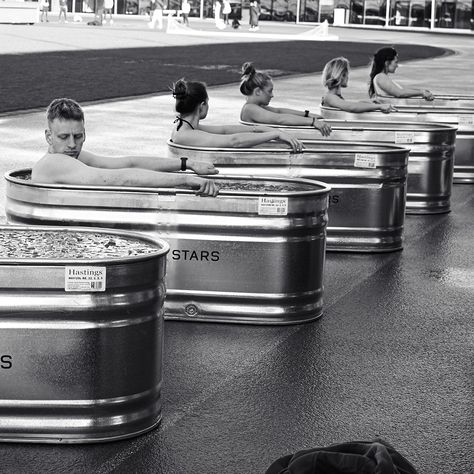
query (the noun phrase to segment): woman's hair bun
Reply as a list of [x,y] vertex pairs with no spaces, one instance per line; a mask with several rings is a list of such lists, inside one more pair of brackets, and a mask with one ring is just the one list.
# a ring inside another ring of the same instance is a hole
[[245,62],[242,66],[242,75],[245,76],[251,76],[251,75],[255,74],[256,71],[255,68],[251,62]]
[[174,98],[178,99],[182,98],[186,95],[187,91],[187,87],[186,82],[184,79],[180,79],[175,83],[173,84],[172,93]]

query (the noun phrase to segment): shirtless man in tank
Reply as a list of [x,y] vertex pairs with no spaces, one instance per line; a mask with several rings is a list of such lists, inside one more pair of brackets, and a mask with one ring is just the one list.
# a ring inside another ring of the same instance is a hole
[[[98,155],[82,149],[86,137],[83,111],[79,104],[72,99],[60,98],[52,101],[47,110],[48,128],[44,131],[49,148],[46,154],[32,167],[32,181],[47,184],[156,187],[189,188],[196,189],[199,196],[217,196],[218,188],[214,180],[202,178],[196,175],[207,175],[219,173],[213,164],[190,159],[179,161],[175,159],[159,158],[152,156],[121,156],[113,157]],[[195,174],[175,172],[187,169],[194,171]]]

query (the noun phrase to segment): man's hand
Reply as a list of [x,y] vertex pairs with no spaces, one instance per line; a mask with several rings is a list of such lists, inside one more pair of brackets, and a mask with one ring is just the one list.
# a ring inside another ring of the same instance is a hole
[[194,176],[189,176],[189,183],[192,188],[198,188],[197,195],[204,196],[211,196],[216,197],[219,191],[219,187],[214,180],[207,179]]
[[188,168],[195,172],[196,174],[201,175],[207,175],[218,174],[219,172],[212,163],[201,161],[193,160],[189,160],[188,158]]
[[304,148],[303,143],[290,133],[289,133],[281,131],[279,133],[279,139],[282,141],[286,142],[292,147],[292,151],[295,153],[300,153],[303,149]]
[[314,122],[314,128],[319,130],[323,136],[328,136],[331,134],[332,130],[331,126],[328,124],[322,119],[316,119]]

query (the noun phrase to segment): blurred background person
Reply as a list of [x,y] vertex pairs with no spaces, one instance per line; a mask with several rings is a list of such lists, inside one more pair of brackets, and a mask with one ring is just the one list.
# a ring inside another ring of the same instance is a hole
[[61,18],[64,17],[63,20],[66,24],[68,22],[67,17],[67,0],[59,0],[59,11],[58,22],[61,22]]
[[249,30],[252,31],[258,31],[259,29],[259,23],[258,23],[260,12],[260,4],[259,0],[252,0],[249,4],[250,22],[250,26]]
[[225,25],[229,25],[229,14],[230,14],[232,10],[231,5],[229,0],[223,0],[223,7],[222,14],[223,12],[224,21]]
[[39,8],[41,12],[40,19],[41,23],[42,22],[44,21],[49,22],[48,16],[49,6],[49,1],[47,0],[39,0]]
[[163,11],[164,5],[163,0],[151,0],[150,8],[150,12],[151,16],[149,26],[150,29],[154,29],[158,22],[158,29],[163,29]]
[[189,19],[188,17],[190,12],[191,6],[188,0],[182,0],[182,4],[181,7],[182,13],[181,13],[183,20],[183,24],[187,26],[189,26]]
[[114,5],[114,0],[104,0],[104,20],[106,23],[107,19],[107,14],[109,14],[109,22],[112,26],[113,22],[113,18],[112,17]]

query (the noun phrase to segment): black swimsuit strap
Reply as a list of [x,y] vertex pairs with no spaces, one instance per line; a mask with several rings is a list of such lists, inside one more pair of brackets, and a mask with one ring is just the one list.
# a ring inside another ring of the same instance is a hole
[[188,121],[178,116],[174,121],[173,123],[179,122],[177,127],[177,131],[179,131],[179,130],[183,124],[184,123],[188,124],[191,128],[192,129],[194,130],[194,128],[192,124]]

